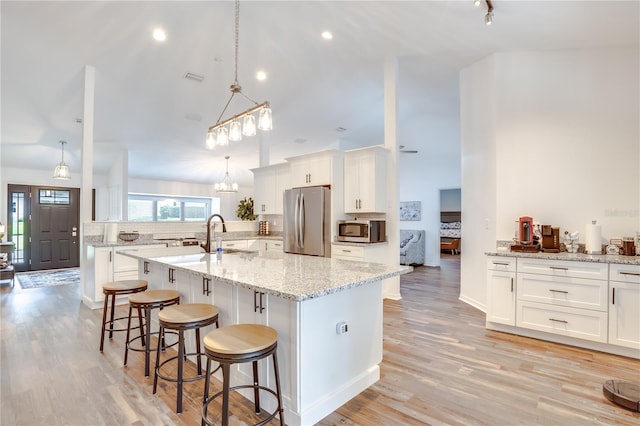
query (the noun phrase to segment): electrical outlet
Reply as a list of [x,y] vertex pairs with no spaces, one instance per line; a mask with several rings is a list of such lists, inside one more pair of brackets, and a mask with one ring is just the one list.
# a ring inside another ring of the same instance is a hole
[[336,324],[336,333],[339,335],[344,334],[348,332],[348,324],[344,321],[343,321]]

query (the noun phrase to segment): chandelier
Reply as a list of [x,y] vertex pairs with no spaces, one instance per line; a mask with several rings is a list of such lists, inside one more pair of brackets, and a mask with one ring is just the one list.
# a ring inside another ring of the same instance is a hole
[[64,141],[58,141],[61,145],[62,149],[62,154],[61,161],[55,168],[53,176],[54,179],[66,180],[70,180],[70,173],[69,166],[64,163],[64,145],[68,142]]
[[[252,136],[256,135],[256,122],[254,113],[258,112],[258,119],[257,128],[264,131],[268,131],[272,129],[272,115],[269,102],[264,102],[260,104],[243,93],[238,81],[239,10],[239,0],[235,1],[235,64],[234,83],[230,86],[231,96],[227,102],[215,125],[209,127],[206,140],[206,147],[211,150],[216,146],[224,146],[228,145],[229,141],[240,141],[243,136]],[[255,105],[242,112],[222,121],[221,120],[232,100],[236,94],[240,94]]]
[[228,170],[228,166],[229,156],[225,156],[226,162],[226,171],[222,182],[214,184],[214,187],[217,193],[234,193],[238,191],[238,183],[232,183]]

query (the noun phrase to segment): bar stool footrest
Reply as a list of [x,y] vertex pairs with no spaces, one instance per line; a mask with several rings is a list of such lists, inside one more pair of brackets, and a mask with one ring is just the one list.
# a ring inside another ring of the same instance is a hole
[[[128,350],[139,352],[145,352],[146,350],[144,346],[135,347],[130,344],[134,342],[142,339],[147,337],[145,335],[139,336],[139,335],[129,340],[126,344]],[[170,344],[166,344],[162,350],[173,347],[180,342],[177,341]],[[166,331],[164,335],[173,335],[178,336],[178,333],[173,331]],[[151,352],[155,352],[157,349],[156,347],[150,346],[148,350]],[[157,331],[152,333],[151,331],[150,336],[158,335],[160,333]]]
[[[265,391],[269,393],[274,396],[276,403],[278,402],[278,397],[276,391],[272,389],[262,385],[257,385],[248,384],[244,385],[239,385],[229,388],[229,393],[241,389],[250,389],[254,390],[257,389]],[[202,412],[202,419],[204,423],[209,426],[214,426],[216,425],[207,419],[208,404],[215,399],[223,395],[224,391],[220,391],[210,397],[204,402]],[[276,410],[268,415],[269,416],[253,426],[260,426],[265,424],[274,419],[279,412],[278,407],[276,407]]]
[[[178,381],[177,377],[173,377],[167,376],[161,373],[161,370],[164,365],[170,362],[174,361],[178,359],[178,355],[170,357],[162,362],[155,368],[157,376],[160,378],[168,381],[177,383]],[[203,373],[204,374],[199,374],[193,377],[183,377],[182,382],[190,382],[199,380],[205,378],[207,374]],[[192,356],[205,355],[204,353],[187,353],[183,355],[186,357]]]

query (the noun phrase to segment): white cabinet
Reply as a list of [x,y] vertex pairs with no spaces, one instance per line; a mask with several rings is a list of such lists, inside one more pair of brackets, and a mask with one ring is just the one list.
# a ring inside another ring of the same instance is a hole
[[222,248],[225,249],[234,249],[247,250],[248,248],[248,240],[223,240],[222,243]]
[[[139,275],[138,270],[138,260],[130,257],[119,254],[120,251],[133,250],[144,248],[158,248],[167,246],[155,244],[156,245],[145,245],[105,247],[88,247],[89,254],[89,259],[88,271],[92,274],[88,278],[93,280],[94,294],[94,302],[101,302],[105,299],[102,290],[102,286],[106,283],[114,281],[138,279]],[[93,250],[93,256],[90,255]]]
[[285,163],[252,169],[254,176],[254,214],[283,214],[283,191],[289,187],[289,164]]
[[608,264],[603,263],[547,260],[520,258],[517,267],[517,293],[516,326],[529,329],[603,343],[607,343],[607,314]]
[[516,322],[516,259],[505,257],[490,257],[487,261],[487,300],[486,321],[489,323],[496,323],[514,326]]
[[372,147],[345,152],[344,163],[344,204],[346,213],[382,213],[387,211],[386,182],[386,167],[388,151],[380,147]]
[[281,240],[263,239],[259,239],[257,245],[257,250],[262,254],[266,253],[273,254],[283,253],[283,241]]
[[640,350],[640,265],[633,265],[611,264],[609,272],[609,295],[610,299],[609,310],[609,344]]
[[335,151],[324,151],[318,153],[310,154],[302,156],[289,158],[285,159],[290,163],[290,170],[289,187],[300,187],[324,185],[331,185],[333,173]]

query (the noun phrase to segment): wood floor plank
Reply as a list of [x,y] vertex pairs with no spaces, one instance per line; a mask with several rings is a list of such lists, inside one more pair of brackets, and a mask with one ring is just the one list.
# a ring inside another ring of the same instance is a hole
[[[441,268],[420,267],[401,279],[401,301],[384,301],[384,338],[381,380],[319,422],[320,426],[390,425],[640,425],[640,415],[612,404],[602,396],[602,385],[608,378],[640,382],[640,362],[632,359],[486,330],[484,314],[459,300],[460,256],[443,256]],[[153,378],[143,376],[143,353],[130,351],[128,366],[123,366],[124,335],[120,332],[106,342],[103,354],[98,351],[101,310],[90,310],[80,303],[80,289],[76,286],[60,286],[23,290],[18,285],[11,289],[3,286],[0,291],[0,425],[200,425],[203,382],[185,384],[183,414],[175,414],[176,383],[159,382],[157,395],[152,394]],[[233,426],[257,421],[250,403],[236,395],[231,404]],[[126,308],[119,307],[119,314],[127,314]]]

